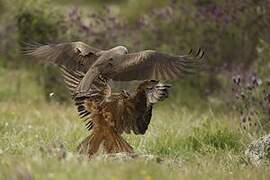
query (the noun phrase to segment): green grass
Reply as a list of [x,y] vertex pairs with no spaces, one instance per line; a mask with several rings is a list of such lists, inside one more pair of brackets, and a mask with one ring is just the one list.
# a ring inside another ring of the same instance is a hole
[[155,108],[154,115],[149,129],[144,136],[125,135],[126,140],[135,148],[136,153],[159,156],[163,160],[159,162],[154,160],[138,159],[122,161],[103,158],[95,158],[90,160],[76,153],[76,147],[82,139],[86,137],[88,133],[84,128],[77,115],[74,107],[70,104],[62,105],[54,101],[46,102],[41,88],[36,82],[34,74],[28,71],[22,70],[0,69],[0,166],[0,179],[75,179],[108,179],[112,180],[123,179],[143,179],[147,180],[156,179],[242,179],[269,179],[270,173],[267,165],[256,168],[246,163],[243,152],[249,139],[245,133],[239,131],[236,117],[232,114],[216,112],[213,104],[208,105],[196,96],[196,100],[190,99],[198,104],[181,106],[181,97],[186,105],[188,97],[195,91],[177,88],[173,89],[173,96]]

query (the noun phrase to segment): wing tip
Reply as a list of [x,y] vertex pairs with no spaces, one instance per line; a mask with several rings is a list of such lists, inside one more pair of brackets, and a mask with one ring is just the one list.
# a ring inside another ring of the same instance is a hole
[[188,54],[188,56],[198,59],[203,59],[205,55],[205,51],[203,50],[202,49],[201,47],[199,48],[194,52],[193,48],[191,48]]

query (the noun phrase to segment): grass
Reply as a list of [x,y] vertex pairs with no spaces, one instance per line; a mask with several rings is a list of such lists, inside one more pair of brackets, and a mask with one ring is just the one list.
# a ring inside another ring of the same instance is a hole
[[[205,106],[205,102],[200,102],[200,98],[196,99],[197,103],[191,108],[187,106],[181,106],[181,98],[184,102],[188,102],[186,97],[193,97],[188,94],[194,92],[175,88],[172,97],[155,108],[154,115],[149,129],[144,136],[126,135],[126,139],[135,149],[139,154],[150,154],[160,157],[162,161],[138,159],[132,160],[112,160],[104,158],[96,158],[89,160],[76,153],[76,147],[79,143],[88,133],[84,128],[77,115],[74,107],[70,104],[60,104],[53,101],[47,102],[43,96],[43,91],[37,83],[33,74],[26,70],[0,69],[0,153],[0,179],[109,179],[113,180],[122,179],[143,179],[147,180],[160,179],[269,179],[270,173],[267,165],[255,168],[246,162],[243,152],[249,140],[244,132],[239,131],[235,116],[226,112],[215,112],[214,104],[210,104],[202,109],[201,105]],[[181,97],[181,91],[185,93]]]

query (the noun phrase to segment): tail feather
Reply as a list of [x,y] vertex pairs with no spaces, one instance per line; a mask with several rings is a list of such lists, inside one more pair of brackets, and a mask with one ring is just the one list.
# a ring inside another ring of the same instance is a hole
[[133,148],[118,134],[112,129],[108,130],[110,131],[105,134],[106,133],[99,133],[95,132],[95,128],[92,133],[93,134],[91,134],[83,140],[77,148],[77,151],[82,154],[86,154],[90,157],[96,153],[98,152],[100,146],[103,144],[104,149],[106,153],[118,153],[122,152],[129,153],[133,153]]
[[110,136],[107,136],[105,141],[104,142],[104,147],[106,152],[109,153],[118,153],[120,152],[133,153],[133,149],[121,136],[116,133],[111,133]]
[[77,148],[77,151],[81,154],[88,154],[89,157],[98,152],[100,146],[103,140],[103,137],[98,134],[94,132],[88,136],[81,142]]

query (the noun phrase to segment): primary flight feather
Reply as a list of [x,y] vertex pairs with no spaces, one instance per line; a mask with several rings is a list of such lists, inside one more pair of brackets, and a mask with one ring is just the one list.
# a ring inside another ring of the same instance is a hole
[[128,53],[127,47],[119,46],[107,50],[103,50],[92,47],[82,42],[68,42],[70,43],[65,43],[37,46],[32,46],[28,48],[27,53],[37,58],[66,67],[66,68],[80,72],[86,73],[76,90],[75,94],[79,96],[87,92],[91,87],[91,85],[98,76],[106,77],[104,78],[120,81],[143,80],[171,80],[178,79],[185,75],[194,73],[193,69],[198,67],[203,62],[199,60],[204,56],[204,52],[199,49],[195,54],[191,53],[179,56],[162,53],[152,50],[146,50],[134,53]]

